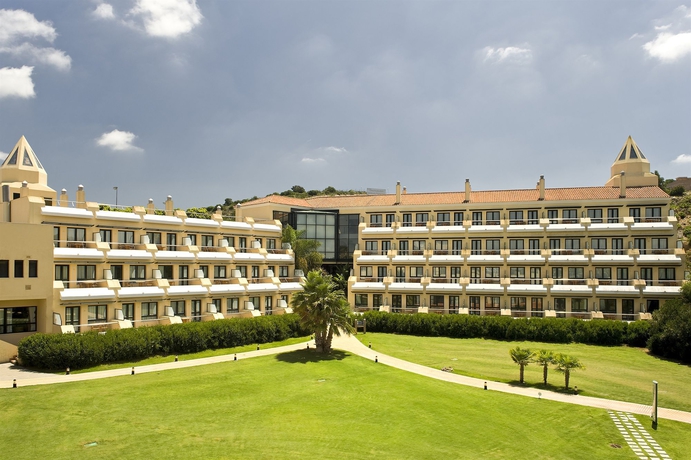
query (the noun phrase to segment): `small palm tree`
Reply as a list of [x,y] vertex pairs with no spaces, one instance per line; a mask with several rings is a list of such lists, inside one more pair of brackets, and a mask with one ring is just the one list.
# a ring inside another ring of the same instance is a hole
[[536,354],[533,360],[535,363],[541,365],[543,368],[543,382],[545,386],[547,385],[548,371],[549,365],[554,363],[555,356],[552,351],[542,349],[538,352]]
[[354,330],[349,318],[350,308],[348,303],[344,296],[343,291],[337,289],[331,277],[317,270],[309,271],[303,286],[303,290],[293,295],[291,304],[295,313],[299,316],[302,323],[308,330],[314,333],[316,349],[320,352],[330,352],[333,335],[340,336],[341,331],[350,333]]
[[570,376],[571,371],[579,369],[585,369],[585,366],[575,357],[569,355],[561,354],[561,353],[556,355],[554,359],[554,363],[557,371],[564,373],[565,379],[565,388],[568,389]]
[[518,346],[509,351],[511,357],[514,362],[520,366],[520,378],[519,380],[522,385],[524,382],[524,371],[525,367],[530,363],[534,355],[534,353],[529,349],[522,349]]

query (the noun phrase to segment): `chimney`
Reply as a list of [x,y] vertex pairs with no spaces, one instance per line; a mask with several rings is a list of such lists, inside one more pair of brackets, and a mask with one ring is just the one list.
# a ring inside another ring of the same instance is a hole
[[147,214],[155,214],[155,207],[154,202],[152,198],[149,198],[146,209]]
[[166,200],[165,203],[165,213],[168,217],[173,215],[174,207],[172,197],[171,195],[168,195]]
[[76,207],[79,208],[86,208],[86,207],[85,195],[84,186],[80,184],[76,193]]
[[59,206],[63,207],[67,207],[69,203],[68,204],[69,198],[68,199],[67,189],[63,188],[60,195],[59,202]]
[[468,178],[466,178],[465,183],[465,202],[470,202],[471,198],[471,186],[470,182]]
[[394,204],[398,205],[401,201],[401,185],[400,181],[397,181],[396,190],[396,200]]
[[544,175],[541,175],[538,183],[539,189],[539,200],[544,200],[545,198],[545,182]]
[[404,186],[402,192],[403,195],[407,194],[407,187]]
[[625,172],[621,170],[620,177],[620,192],[619,197],[621,198],[625,198],[626,196],[626,181]]
[[244,221],[243,220],[241,205],[239,202],[235,207],[235,221],[240,222]]
[[22,184],[20,191],[20,197],[24,197],[29,196],[28,182],[27,181],[23,181]]

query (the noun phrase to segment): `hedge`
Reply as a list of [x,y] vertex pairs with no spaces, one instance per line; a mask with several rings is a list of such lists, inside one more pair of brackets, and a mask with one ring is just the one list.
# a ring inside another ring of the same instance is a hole
[[393,333],[422,336],[433,336],[457,338],[480,338],[502,340],[533,341],[557,343],[569,343],[573,342],[598,345],[620,345],[625,344],[637,347],[644,347],[650,335],[651,327],[649,322],[642,321],[630,322],[603,320],[585,321],[573,318],[516,318],[497,316],[415,314],[402,314],[371,311],[363,314],[363,318],[367,320],[367,330],[373,332]]
[[157,355],[193,353],[209,349],[230,348],[255,343],[266,343],[308,335],[307,331],[302,328],[296,315],[286,315],[251,318],[227,319],[208,322],[197,322],[106,331],[106,333],[90,332],[75,334],[48,334],[40,333],[29,336],[21,340],[18,346],[18,358],[23,366],[45,370],[80,369],[107,363],[138,360]]

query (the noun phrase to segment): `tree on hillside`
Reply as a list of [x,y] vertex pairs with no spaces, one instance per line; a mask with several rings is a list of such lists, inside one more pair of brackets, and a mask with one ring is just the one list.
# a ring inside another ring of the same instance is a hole
[[555,356],[555,360],[556,370],[564,374],[565,380],[565,388],[568,389],[569,385],[570,373],[575,370],[581,369],[585,369],[585,366],[575,357],[568,355],[559,353]]
[[525,367],[530,363],[534,355],[534,353],[529,349],[522,349],[518,346],[509,351],[511,357],[514,362],[520,366],[520,376],[519,381],[522,385],[524,382],[524,371]]
[[313,270],[308,273],[302,290],[293,295],[291,305],[294,311],[299,317],[304,327],[313,332],[317,351],[330,353],[333,335],[340,336],[341,332],[350,333],[354,331],[353,327],[350,322],[350,307],[342,291],[337,288],[331,277],[317,270]]
[[543,367],[543,382],[545,386],[547,385],[548,369],[550,364],[554,363],[554,354],[552,351],[541,349],[535,355],[533,361]]
[[652,333],[647,345],[648,349],[654,354],[665,357],[680,360],[687,363],[691,363],[691,282],[687,282],[682,285],[680,298],[672,299],[665,302],[659,310],[653,312],[653,326]]
[[287,224],[283,229],[282,242],[290,244],[295,256],[295,265],[297,269],[303,270],[304,273],[314,270],[320,269],[322,264],[323,256],[317,251],[320,245],[318,241],[303,238],[306,231],[297,231]]

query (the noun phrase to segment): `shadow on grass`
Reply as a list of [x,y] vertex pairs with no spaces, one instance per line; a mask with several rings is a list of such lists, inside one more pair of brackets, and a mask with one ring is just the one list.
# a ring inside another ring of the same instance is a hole
[[[569,389],[565,389],[563,385],[555,385],[548,383],[546,386],[542,383],[525,383],[521,384],[518,380],[514,380],[506,382],[509,386],[523,388],[531,388],[537,390],[541,390],[564,394],[574,394],[575,390],[573,386],[570,386]],[[582,389],[578,389],[579,394],[583,394],[584,392]]]
[[313,349],[308,350],[299,350],[282,353],[275,355],[275,359],[282,362],[291,363],[313,363],[327,361],[342,360],[350,355],[340,350],[333,350],[329,353],[319,353]]

